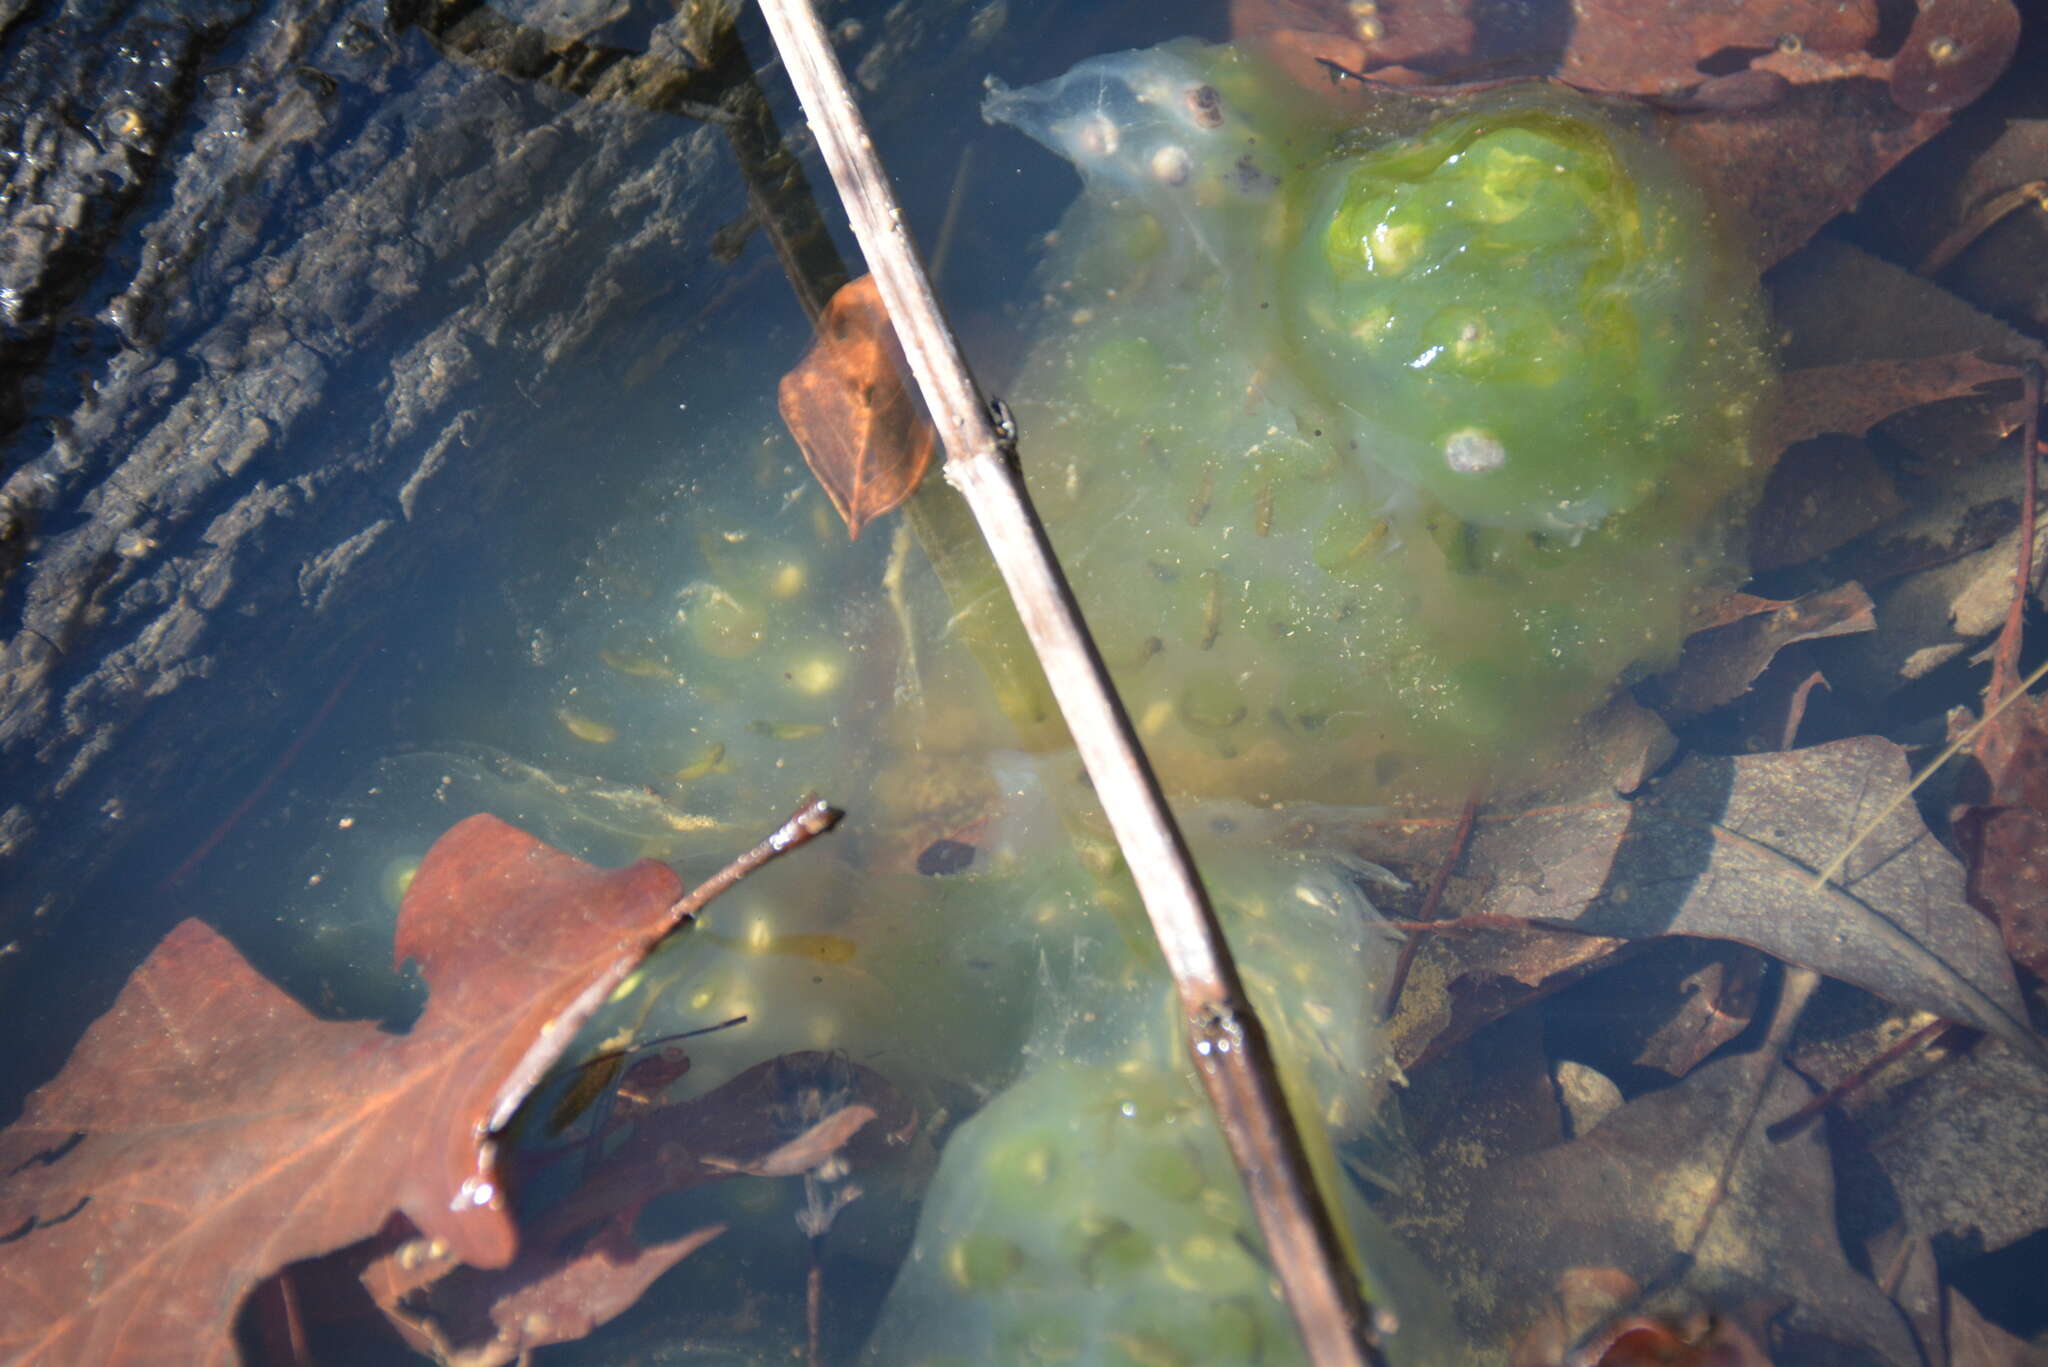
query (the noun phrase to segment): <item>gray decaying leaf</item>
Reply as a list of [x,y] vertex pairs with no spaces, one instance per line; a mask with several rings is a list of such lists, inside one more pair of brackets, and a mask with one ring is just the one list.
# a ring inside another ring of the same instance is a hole
[[2040,1351],[1986,1320],[1969,1300],[1953,1288],[1948,1288],[1945,1298],[1945,1319],[1947,1330],[1948,1367],[2039,1367],[2043,1359]]
[[1976,352],[1991,360],[2012,362],[2041,355],[2041,344],[1988,316],[1937,285],[1845,243],[1823,240],[1768,274],[1774,319],[1785,336],[1782,359],[1789,371],[1858,361],[1917,359]]
[[[1472,1167],[1469,1162],[1427,1163],[1428,1179],[1391,1211],[1396,1229],[1414,1237],[1454,1298],[1478,1360],[1504,1361],[1509,1346],[1536,1320],[1560,1279],[1573,1268],[1615,1268],[1639,1283],[1718,1308],[1790,1299],[1778,1321],[1801,1352],[1780,1351],[1779,1362],[1852,1361],[1883,1367],[1919,1367],[1912,1338],[1878,1287],[1851,1269],[1835,1235],[1833,1176],[1825,1143],[1816,1132],[1773,1146],[1752,1130],[1727,1195],[1689,1268],[1679,1262],[1710,1200],[1736,1125],[1759,1081],[1760,1056],[1744,1055],[1712,1062],[1671,1087],[1637,1097],[1578,1140]],[[1808,1091],[1790,1072],[1777,1069],[1760,1116],[1765,1123],[1802,1105]]]
[[1886,524],[1907,509],[1893,478],[1861,439],[1826,436],[1792,446],[1782,454],[1750,519],[1750,567],[1754,573],[1804,564]]
[[1616,976],[1611,1034],[1617,1044],[1633,1045],[1631,1062],[1678,1077],[1686,1074],[1749,1026],[1758,1004],[1768,961],[1763,955],[1737,944],[1680,938],[1664,942]]
[[[1443,910],[1479,935],[1489,923],[1529,923],[1619,941],[1687,934],[1739,942],[1867,990],[1882,999],[1987,1030],[2044,1062],[2048,1051],[2028,1026],[1998,929],[1965,902],[1962,866],[1928,831],[1910,801],[1895,806],[1858,848],[1836,880],[1816,890],[1812,877],[1904,790],[1909,774],[1903,751],[1885,739],[1862,737],[1796,751],[1734,758],[1695,755],[1637,799],[1566,803],[1509,813],[1482,813],[1458,877],[1450,883]],[[1406,870],[1420,866],[1412,824],[1363,840],[1364,854]],[[1435,1028],[1449,1029],[1458,1008],[1455,999]],[[1410,1040],[1404,1057],[1427,1049]],[[1504,1000],[1482,1022],[1512,1005]]]
[[1739,698],[1769,665],[1780,649],[1795,643],[1874,630],[1870,599],[1859,584],[1849,583],[1786,602],[1761,604],[1762,610],[1693,635],[1685,643],[1679,664],[1660,680],[1658,708],[1668,716],[1696,716]]
[[1997,929],[1966,904],[1961,864],[1932,836],[1909,801],[1893,807],[1864,839],[1835,881],[1815,890],[1811,878],[1902,792],[1910,777],[1904,753],[1887,740],[1863,736],[1799,751],[1737,758],[1694,757],[1636,805],[1603,889],[1567,918],[1578,930],[1629,938],[1676,933],[1734,940],[1863,988],[1883,999],[1983,1028],[2044,1062],[2048,1052],[2029,1026]]
[[1999,1040],[1985,1040],[1969,1051],[1857,1113],[1858,1125],[1905,1212],[1909,1228],[1955,1245],[1993,1252],[2048,1225],[2048,1185],[2017,1176],[2048,1171],[2048,1075]]

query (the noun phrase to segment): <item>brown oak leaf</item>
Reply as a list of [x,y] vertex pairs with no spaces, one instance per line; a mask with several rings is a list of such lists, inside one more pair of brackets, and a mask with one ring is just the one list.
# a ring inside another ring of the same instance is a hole
[[449,1257],[482,1268],[507,1265],[518,1248],[493,1138],[591,1013],[689,909],[673,871],[647,860],[619,870],[599,870],[485,814],[456,825],[429,851],[400,912],[395,957],[417,961],[430,992],[427,1007],[408,1034],[388,1034],[372,1023],[323,1021],[258,973],[221,935],[195,919],[180,923],[133,974],[110,1010],[90,1027],[59,1075],[34,1093],[0,1144],[0,1358],[15,1364],[233,1363],[232,1325],[251,1287],[283,1266],[370,1238],[396,1210]]

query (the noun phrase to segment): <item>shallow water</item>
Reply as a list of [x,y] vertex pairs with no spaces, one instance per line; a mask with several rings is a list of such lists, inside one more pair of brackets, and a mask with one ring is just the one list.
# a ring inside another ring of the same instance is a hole
[[[629,345],[598,349],[551,392],[546,409],[487,366],[475,404],[534,416],[503,518],[428,564],[405,611],[337,627],[349,673],[324,665],[298,681],[312,705],[260,748],[293,766],[167,894],[143,898],[231,813],[233,796],[205,808],[128,878],[145,911],[97,947],[111,982],[177,916],[204,913],[284,983],[328,1013],[404,1020],[418,999],[388,973],[390,927],[409,871],[438,833],[473,811],[492,811],[596,863],[658,857],[697,877],[758,837],[812,787],[850,810],[842,831],[743,885],[653,965],[641,993],[592,1027],[592,1041],[631,1020],[648,1038],[746,1016],[746,1024],[689,1042],[691,1096],[785,1049],[836,1048],[883,1073],[915,1099],[932,1130],[901,1168],[870,1172],[829,1237],[827,1343],[834,1360],[1062,1360],[1293,1360],[1232,1182],[1178,1064],[1163,987],[1071,756],[1004,712],[954,602],[891,518],[850,546],[773,413],[773,381],[802,353],[807,327],[757,240],[729,273],[692,271],[692,287],[733,285],[706,316],[698,293],[653,291]],[[1369,908],[1384,874],[1308,837],[1272,800],[1370,801],[1373,796],[1341,776],[1292,792],[1263,767],[1251,793],[1222,780],[1182,809],[1313,1110],[1358,1166],[1397,1186],[1405,1149],[1376,1123],[1390,1070],[1372,1018],[1390,943]],[[1062,362],[1024,353],[1039,294],[1030,267],[1075,186],[1064,166],[980,119],[973,78],[885,87],[879,136],[927,243],[948,242],[940,278],[972,350],[997,389]],[[736,1230],[681,1267],[619,1324],[549,1361],[783,1361],[802,1340],[803,1247],[797,1183],[737,1182],[657,1204],[642,1231],[650,1238],[729,1218]],[[1175,36],[1137,15],[1031,45],[1008,36],[976,64],[1024,85],[1089,54]],[[1187,721],[1184,695],[1159,692],[1194,789],[1236,765],[1228,705]],[[660,148],[681,129],[627,118],[618,180],[676,171]],[[1253,496],[1217,510],[1199,535],[1240,535],[1267,514]],[[1214,630],[1200,577],[1180,598],[1176,630]],[[1118,646],[1140,647],[1163,617],[1119,604]],[[637,231],[625,211],[582,249],[600,253]],[[1368,1260],[1400,1261],[1360,1212]],[[737,212],[736,181],[708,173],[704,184]],[[267,766],[256,762],[229,791],[246,794]],[[878,10],[845,16],[878,29],[892,22]]]

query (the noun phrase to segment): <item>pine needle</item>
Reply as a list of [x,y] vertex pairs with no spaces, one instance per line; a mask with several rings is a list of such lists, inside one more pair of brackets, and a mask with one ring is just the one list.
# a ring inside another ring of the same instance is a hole
[[2048,675],[2048,663],[2044,663],[2030,674],[2013,690],[1921,770],[1907,787],[1883,807],[1814,878],[1810,887],[1817,892],[1840,873],[1855,850],[1937,771],[1956,755],[1971,746],[1983,730],[2015,701],[2028,695],[2034,685]]

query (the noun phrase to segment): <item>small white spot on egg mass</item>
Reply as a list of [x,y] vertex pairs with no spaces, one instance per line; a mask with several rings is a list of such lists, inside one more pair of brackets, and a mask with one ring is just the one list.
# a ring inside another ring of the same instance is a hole
[[1446,436],[1443,446],[1445,460],[1451,471],[1463,474],[1482,474],[1501,468],[1506,462],[1507,452],[1498,439],[1482,429],[1466,428]]
[[1189,156],[1185,149],[1176,145],[1165,145],[1156,149],[1150,160],[1150,170],[1153,177],[1164,185],[1177,185],[1184,183],[1190,174],[1191,164]]

